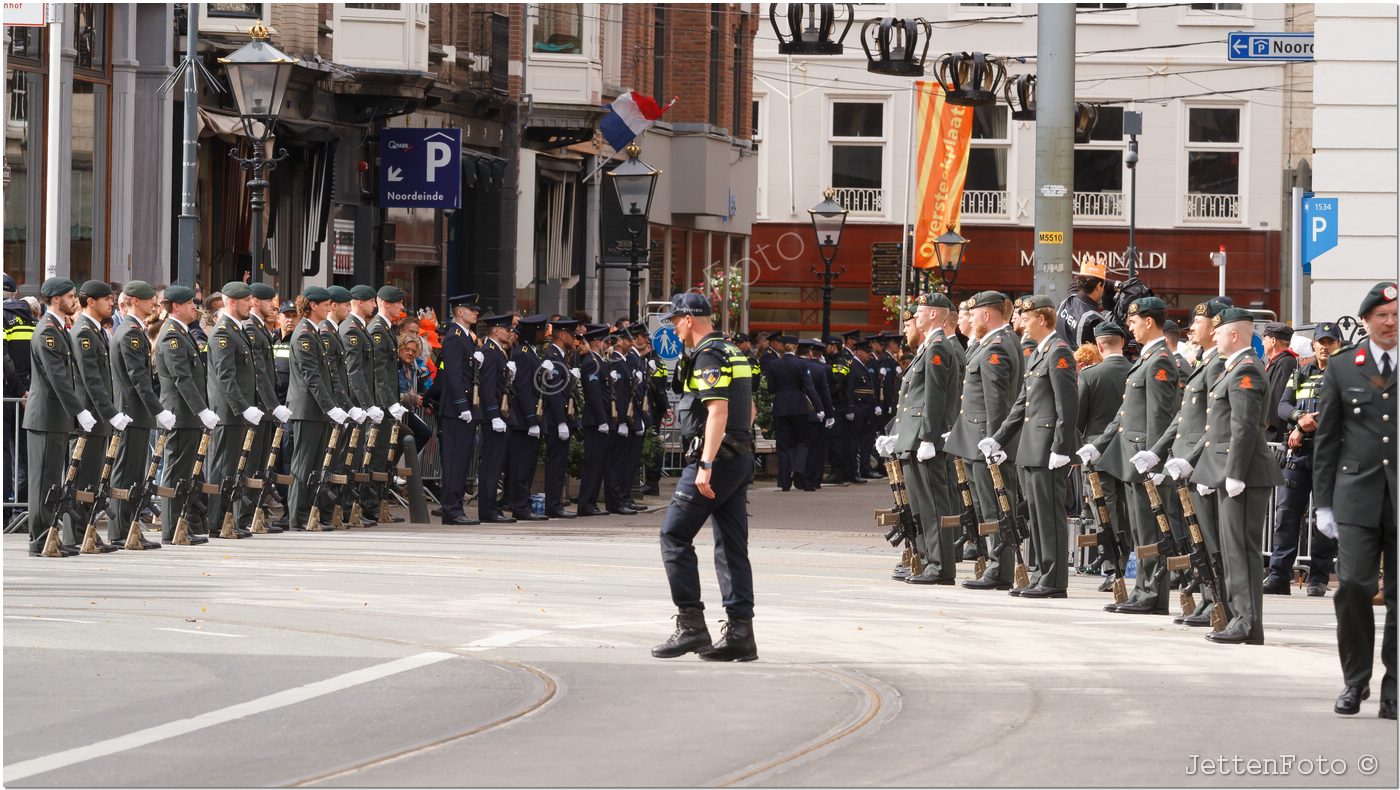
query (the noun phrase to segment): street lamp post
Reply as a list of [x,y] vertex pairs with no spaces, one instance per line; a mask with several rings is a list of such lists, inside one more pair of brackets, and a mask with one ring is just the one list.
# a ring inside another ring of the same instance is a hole
[[847,270],[844,266],[837,272],[832,272],[832,264],[838,251],[840,238],[849,211],[834,201],[835,191],[829,187],[824,193],[824,200],[809,210],[819,253],[824,265],[821,273],[815,267],[811,268],[812,273],[823,278],[822,338],[824,342],[830,335],[830,319],[832,296],[832,280],[837,278]]
[[260,21],[249,30],[250,42],[219,61],[225,66],[243,124],[245,136],[253,140],[253,152],[251,157],[240,157],[235,148],[229,155],[253,176],[249,182],[251,219],[251,281],[261,281],[264,192],[268,184],[264,174],[288,155],[282,148],[271,159],[265,156],[266,142],[271,138],[284,101],[288,82],[296,60],[272,46],[269,40],[270,32]]
[[953,286],[959,271],[969,240],[961,236],[953,230],[949,229],[934,241],[934,250],[940,272],[946,286],[949,297],[951,300]]
[[1129,147],[1124,159],[1129,171],[1130,188],[1129,199],[1129,234],[1127,255],[1129,279],[1136,277],[1138,253],[1135,241],[1136,207],[1136,167],[1139,160],[1139,150],[1138,135],[1142,130],[1142,113],[1135,111],[1124,111],[1124,132],[1129,135]]
[[633,142],[624,149],[628,157],[627,161],[608,172],[607,176],[622,215],[624,227],[629,236],[629,242],[625,250],[620,243],[614,245],[613,252],[627,254],[630,262],[626,267],[629,274],[629,310],[633,320],[642,320],[642,307],[640,293],[640,274],[648,267],[642,263],[644,253],[660,246],[659,242],[653,241],[644,245],[640,240],[647,229],[649,213],[660,171],[640,161],[641,148]]

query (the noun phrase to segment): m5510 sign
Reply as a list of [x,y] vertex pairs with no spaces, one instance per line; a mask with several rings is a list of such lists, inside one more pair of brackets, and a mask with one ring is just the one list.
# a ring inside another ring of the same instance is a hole
[[1229,61],[1314,61],[1314,40],[1313,33],[1266,33],[1232,32],[1228,35],[1227,56]]
[[461,174],[461,129],[421,129],[387,128],[381,131],[380,142],[379,202],[382,207],[460,208]]

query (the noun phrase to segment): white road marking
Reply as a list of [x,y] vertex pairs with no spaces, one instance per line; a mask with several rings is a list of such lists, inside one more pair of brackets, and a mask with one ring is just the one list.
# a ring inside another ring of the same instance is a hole
[[92,744],[4,766],[4,781],[8,784],[36,775],[166,740],[261,713],[288,706],[456,657],[453,653],[425,652],[278,692],[256,699],[192,717],[156,726]]
[[21,620],[39,622],[62,622],[84,624],[98,624],[98,621],[92,621],[77,619],[56,617],[21,615],[4,615],[4,619]]
[[460,649],[477,651],[506,646],[550,633],[546,630],[524,629],[523,630],[509,631],[496,634],[477,640],[462,646]]
[[648,621],[632,620],[630,621],[620,621],[597,623],[572,624],[559,626],[560,629],[571,630],[609,628],[623,626],[652,626],[656,625],[657,621]]
[[198,630],[173,628],[156,628],[153,630],[211,636],[235,638],[247,638],[247,635]]

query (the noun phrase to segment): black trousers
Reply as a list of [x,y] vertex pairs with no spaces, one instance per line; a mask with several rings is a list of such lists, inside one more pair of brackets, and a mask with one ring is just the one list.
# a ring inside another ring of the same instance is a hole
[[783,490],[789,490],[794,477],[798,478],[799,488],[807,465],[808,448],[807,443],[807,419],[805,415],[791,415],[787,416],[774,416],[773,422],[778,460],[777,484]]
[[443,415],[439,421],[440,439],[442,518],[447,519],[461,518],[465,515],[463,502],[470,463],[476,448],[477,432],[478,427],[475,421],[469,423],[452,416]]
[[869,450],[863,442],[866,433],[867,415],[857,407],[852,420],[845,420],[843,431],[843,480],[852,481],[858,476],[863,476],[868,468]]
[[837,412],[832,427],[825,429],[827,456],[833,478],[839,481],[845,479],[845,435],[850,424],[844,418],[844,412],[841,406],[836,406]]
[[824,467],[827,455],[827,431],[822,420],[808,422],[806,428],[808,440],[806,467],[802,470],[803,486],[804,490],[813,490],[821,487]]
[[557,424],[552,429],[543,428],[545,447],[545,468],[544,489],[547,513],[562,510],[565,500],[564,494],[567,482],[567,471],[571,440],[559,438]]
[[[150,437],[151,429],[128,426],[118,451],[112,477],[112,488],[130,490],[140,485],[144,480],[151,453]],[[108,540],[112,542],[124,542],[134,519],[139,515],[136,510],[140,503],[130,499],[122,500],[113,499],[107,533]]]
[[62,484],[69,456],[67,440],[69,434],[60,432],[31,431],[26,432],[27,453],[30,462],[27,468],[28,490],[31,495],[28,511],[29,541],[30,552],[42,550],[50,526],[54,518],[53,507],[44,502],[51,488]]
[[663,561],[673,602],[679,608],[703,609],[697,558],[692,542],[706,521],[712,521],[715,542],[714,561],[724,609],[730,618],[749,619],[753,617],[754,599],[752,571],[748,555],[747,488],[753,476],[754,460],[751,455],[741,455],[726,461],[717,459],[713,465],[711,484],[716,497],[711,499],[701,494],[694,484],[698,467],[693,463],[683,470],[661,529],[660,538]]
[[584,426],[582,434],[584,453],[583,466],[581,473],[578,506],[579,510],[597,509],[599,492],[604,480],[607,463],[607,455],[612,439],[611,433],[601,433],[596,426]]
[[640,427],[634,425],[627,438],[627,457],[626,478],[622,481],[623,487],[624,501],[632,501],[632,489],[637,483],[640,477],[646,429],[644,422]]
[[[1299,552],[1300,534],[1312,489],[1311,455],[1293,456],[1282,471],[1285,483],[1275,488],[1275,513],[1271,555],[1269,562],[1269,573],[1286,581],[1292,580],[1293,569]],[[1333,571],[1338,548],[1337,542],[1313,529],[1311,535],[1309,579],[1327,583]]]
[[1374,614],[1372,601],[1379,579],[1379,565],[1383,557],[1385,574],[1384,587],[1385,620],[1383,634],[1382,655],[1385,671],[1381,686],[1381,699],[1397,700],[1396,671],[1396,588],[1400,581],[1397,572],[1396,514],[1392,498],[1386,496],[1379,528],[1338,523],[1339,552],[1338,567],[1339,586],[1334,598],[1339,654],[1346,685],[1367,687],[1372,676],[1375,634]]
[[526,431],[512,429],[508,431],[507,458],[508,469],[506,502],[513,516],[517,518],[530,512],[530,495],[538,460],[539,438],[529,436]]
[[630,450],[630,436],[620,436],[614,427],[609,444],[604,475],[605,503],[608,510],[614,510],[622,507],[629,501],[633,477],[629,476],[631,468],[628,462]]
[[481,454],[478,469],[478,488],[477,495],[479,518],[484,521],[500,516],[501,512],[497,503],[497,492],[506,464],[508,437],[509,431],[497,432],[490,429],[489,425],[482,430],[481,441]]

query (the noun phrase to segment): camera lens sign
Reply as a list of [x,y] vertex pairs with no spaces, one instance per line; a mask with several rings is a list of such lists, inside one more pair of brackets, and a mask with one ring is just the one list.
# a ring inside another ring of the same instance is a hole
[[460,208],[461,176],[461,129],[423,129],[387,128],[381,131],[380,142],[379,202],[382,207]]

